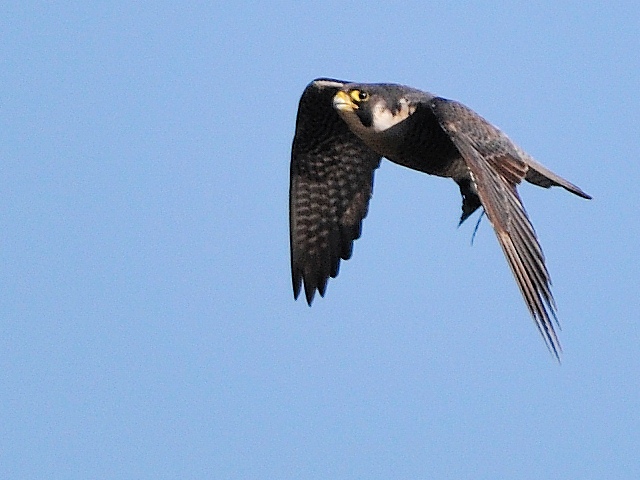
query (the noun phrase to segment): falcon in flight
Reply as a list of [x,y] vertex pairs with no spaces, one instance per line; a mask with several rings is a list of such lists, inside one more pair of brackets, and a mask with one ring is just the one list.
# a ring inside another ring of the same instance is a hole
[[561,349],[552,320],[557,324],[556,305],[550,289],[550,279],[536,234],[523,206],[516,187],[523,179],[540,187],[560,186],[572,193],[586,199],[592,198],[579,188],[538,163],[515,144],[500,130],[463,104],[408,87],[394,84],[361,84],[328,79],[316,79],[306,87],[299,102],[290,168],[290,250],[294,298],[298,297],[303,283],[307,303],[311,305],[316,289],[323,297],[328,278],[337,276],[340,260],[351,258],[353,241],[360,237],[362,221],[367,213],[373,186],[373,175],[383,156],[397,164],[432,175],[451,178],[458,184],[462,198],[462,212],[460,224],[481,206],[491,223],[527,306],[549,349],[559,358]]

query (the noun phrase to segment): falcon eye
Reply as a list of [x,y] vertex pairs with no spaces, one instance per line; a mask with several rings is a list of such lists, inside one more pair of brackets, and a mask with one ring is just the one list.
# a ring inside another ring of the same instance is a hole
[[366,92],[358,90],[353,90],[349,93],[354,102],[359,102],[368,100],[369,96],[370,95]]

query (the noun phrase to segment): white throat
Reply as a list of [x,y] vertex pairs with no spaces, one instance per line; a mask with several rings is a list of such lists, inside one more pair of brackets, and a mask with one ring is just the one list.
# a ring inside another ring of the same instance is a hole
[[415,110],[416,106],[410,106],[406,99],[400,99],[400,108],[394,115],[381,101],[374,106],[373,113],[373,118],[372,127],[375,132],[382,132],[408,118]]

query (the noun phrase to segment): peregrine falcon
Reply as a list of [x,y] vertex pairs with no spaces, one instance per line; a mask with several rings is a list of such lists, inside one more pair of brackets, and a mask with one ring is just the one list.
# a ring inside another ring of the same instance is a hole
[[451,178],[458,184],[462,198],[462,212],[460,224],[481,206],[491,223],[527,306],[550,351],[559,359],[561,348],[552,320],[557,324],[556,305],[550,289],[550,279],[536,234],[519,197],[516,187],[523,179],[540,187],[560,186],[572,193],[586,199],[592,198],[576,186],[542,166],[515,144],[500,130],[463,104],[412,88],[395,84],[364,84],[321,78],[313,81],[306,87],[299,102],[290,168],[290,246],[293,289],[296,300],[303,284],[307,302],[310,306],[316,290],[324,296],[328,277],[337,277],[340,260],[351,258],[353,241],[360,237],[362,224],[372,193],[374,172],[384,157],[400,165],[432,175]]

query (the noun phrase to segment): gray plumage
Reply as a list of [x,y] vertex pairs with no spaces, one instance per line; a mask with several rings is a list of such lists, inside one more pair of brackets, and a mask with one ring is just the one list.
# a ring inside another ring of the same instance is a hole
[[353,241],[359,237],[372,192],[374,171],[379,165],[382,157],[409,168],[433,175],[452,178],[459,186],[463,201],[460,224],[481,206],[492,225],[529,310],[548,347],[559,358],[561,348],[552,322],[557,324],[556,305],[550,289],[550,280],[542,251],[516,189],[523,179],[542,187],[560,186],[582,198],[592,198],[579,188],[537,163],[497,128],[462,104],[405,86],[390,84],[359,84],[328,79],[316,79],[308,85],[300,100],[292,149],[290,177],[290,238],[293,291],[297,299],[303,284],[307,303],[311,304],[316,290],[324,296],[328,277],[337,277],[340,260],[351,258]]

